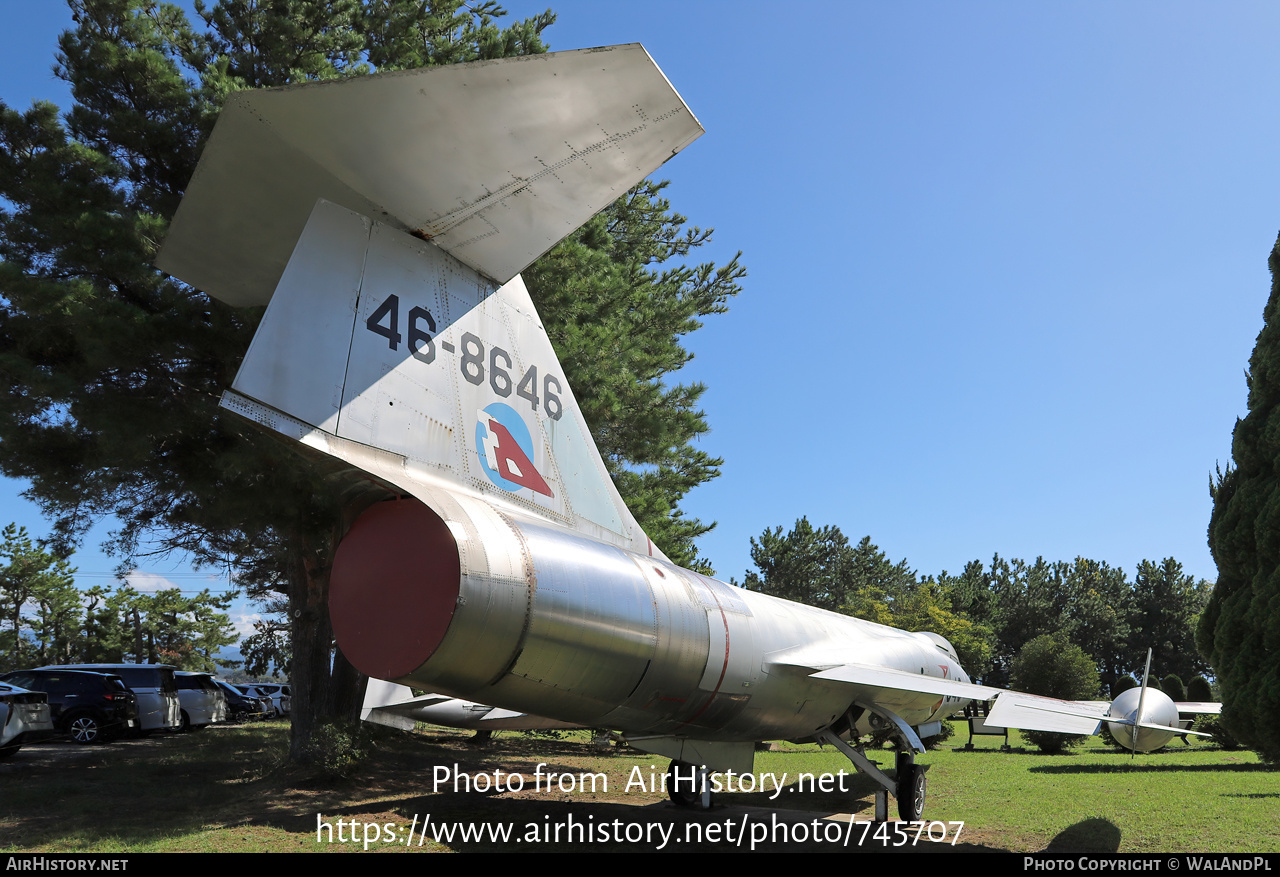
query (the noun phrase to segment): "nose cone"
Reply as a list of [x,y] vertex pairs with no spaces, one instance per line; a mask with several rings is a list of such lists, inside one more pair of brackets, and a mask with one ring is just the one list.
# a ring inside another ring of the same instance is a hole
[[[1147,688],[1144,698],[1140,688],[1133,688],[1124,692],[1114,700],[1107,714],[1107,719],[1123,719],[1126,723],[1107,721],[1108,728],[1114,739],[1127,749],[1144,753],[1156,750],[1168,743],[1175,732],[1152,728],[1137,727],[1135,736],[1135,725],[1141,723],[1178,727],[1178,712],[1175,704],[1167,695],[1158,690]],[[1142,715],[1137,715],[1141,699]]]

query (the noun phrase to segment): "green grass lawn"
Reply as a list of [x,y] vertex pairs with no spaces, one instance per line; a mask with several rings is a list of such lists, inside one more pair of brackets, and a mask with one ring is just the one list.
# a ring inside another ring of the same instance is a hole
[[[850,772],[848,761],[830,751],[789,745],[757,755],[755,775],[774,774],[783,789],[721,794],[711,814],[677,810],[659,790],[624,789],[635,767],[647,778],[665,770],[665,760],[623,749],[600,752],[582,734],[555,741],[502,733],[486,750],[468,747],[464,733],[380,734],[376,750],[346,779],[286,764],[287,724],[274,722],[80,749],[32,746],[0,765],[0,847],[6,851],[357,851],[362,845],[316,843],[317,815],[402,826],[425,814],[460,824],[529,823],[574,818],[671,825],[744,819],[867,820],[872,816],[874,786],[862,776],[846,778],[846,793],[798,787],[798,775]],[[920,759],[930,766],[926,819],[965,825],[956,850],[980,851],[1267,852],[1280,850],[1280,771],[1261,765],[1254,754],[1175,742],[1167,752],[1134,757],[1092,744],[1052,757],[1023,746],[1007,754],[990,745],[973,752],[959,751],[958,738]],[[529,786],[522,794],[466,794],[431,787],[437,766],[457,764],[472,776],[497,770],[522,772]],[[539,763],[559,772],[607,774],[609,789],[530,792]],[[429,840],[412,850],[531,849],[478,840],[441,843]],[[651,849],[644,844],[602,844],[592,849],[624,851]],[[891,750],[869,753],[884,766],[893,766]],[[580,844],[541,844],[538,849],[573,850]],[[374,847],[404,852],[402,844]]]
[[[1048,756],[1014,738],[1015,751],[1006,753],[988,745],[969,752],[959,750],[959,733],[952,743],[919,759],[930,765],[926,819],[965,822],[964,838],[1018,851],[1035,851],[1050,848],[1134,852],[1280,852],[1280,770],[1261,763],[1254,752],[1227,752],[1212,746],[1173,744],[1165,751],[1135,756],[1103,746],[1097,737],[1062,755]],[[794,756],[778,752],[757,759],[757,771],[784,768]],[[839,756],[824,754],[817,756],[832,771],[846,767]],[[880,762],[892,767],[892,753],[886,749]],[[765,768],[777,762],[784,767]]]

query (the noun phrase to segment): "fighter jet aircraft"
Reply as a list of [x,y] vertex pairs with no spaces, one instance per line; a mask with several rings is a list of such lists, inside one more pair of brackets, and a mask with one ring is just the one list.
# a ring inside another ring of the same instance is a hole
[[[920,819],[927,783],[914,758],[941,720],[968,699],[991,699],[1002,692],[970,683],[949,642],[934,633],[911,633],[740,589],[672,564],[643,532],[612,483],[518,271],[702,134],[701,125],[642,47],[627,45],[401,72],[234,94],[228,101],[172,225],[157,266],[232,304],[270,304],[223,407],[301,444],[352,485],[352,496],[368,505],[340,544],[331,575],[330,613],[343,653],[367,675],[518,713],[620,732],[637,748],[701,770],[748,772],[758,739],[819,740],[837,747],[857,765],[897,798],[903,819]],[[1105,710],[1025,695],[1008,721],[1045,729],[1096,727]],[[898,744],[896,770],[883,772],[845,738],[889,730]],[[673,798],[698,798],[690,783],[672,782]]]

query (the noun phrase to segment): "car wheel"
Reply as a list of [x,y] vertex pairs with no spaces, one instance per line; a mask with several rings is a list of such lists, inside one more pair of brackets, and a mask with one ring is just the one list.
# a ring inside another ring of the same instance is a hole
[[181,719],[180,730],[184,732],[189,732],[192,728],[188,714],[184,709],[181,713]]
[[102,729],[97,719],[91,716],[83,715],[72,719],[68,725],[68,729],[74,742],[84,745],[94,744],[102,740]]

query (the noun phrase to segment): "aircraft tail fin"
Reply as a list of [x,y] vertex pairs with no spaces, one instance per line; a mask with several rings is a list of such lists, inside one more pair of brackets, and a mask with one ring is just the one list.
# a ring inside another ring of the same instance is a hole
[[[431,504],[432,489],[478,496],[507,511],[543,519],[641,553],[658,555],[616,491],[521,278],[497,287],[434,245],[322,200],[312,212],[224,405],[280,430],[311,430],[295,437],[379,477]],[[271,408],[295,420],[286,429],[271,418]]]

